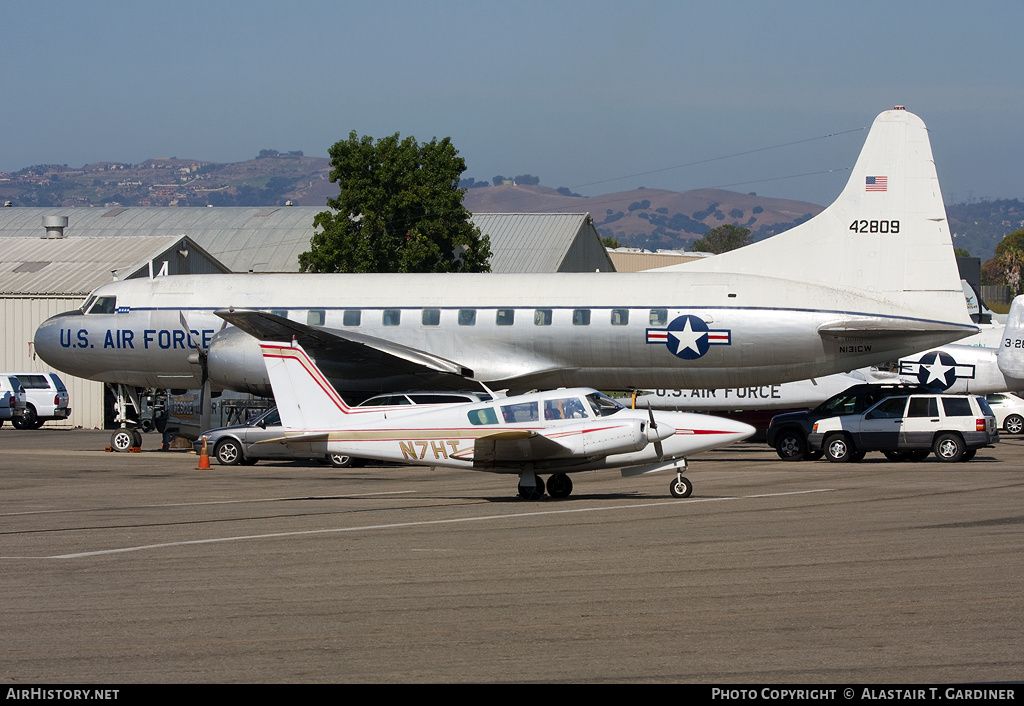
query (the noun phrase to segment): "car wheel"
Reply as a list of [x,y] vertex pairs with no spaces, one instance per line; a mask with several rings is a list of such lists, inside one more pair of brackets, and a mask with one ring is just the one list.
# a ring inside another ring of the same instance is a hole
[[1020,434],[1024,429],[1024,417],[1017,414],[1012,414],[1007,416],[1004,420],[1003,429],[1009,434]]
[[963,440],[957,435],[947,433],[939,436],[934,443],[933,448],[934,455],[941,461],[946,462],[956,462],[960,461],[964,454],[965,448]]
[[353,466],[354,458],[348,455],[334,453],[336,454],[327,454],[326,459],[327,463],[333,467],[338,468],[347,468]]
[[977,449],[972,448],[965,451],[961,459],[961,461],[967,462],[973,459],[976,455]]
[[244,456],[241,446],[237,440],[228,438],[218,442],[215,448],[215,455],[218,461],[222,465],[239,465],[243,460]]
[[33,405],[27,405],[21,417],[12,419],[12,424],[16,427],[14,428],[25,430],[38,428],[37,424],[38,420],[37,413]]
[[777,438],[775,447],[778,455],[782,460],[791,461],[800,461],[805,458],[808,450],[807,441],[803,434],[796,430],[785,430]]
[[895,462],[900,462],[908,460],[908,455],[904,452],[896,450],[885,450],[881,453],[890,461]]
[[848,439],[842,434],[833,434],[826,439],[824,450],[826,458],[831,462],[839,463],[843,463],[851,461],[854,453]]

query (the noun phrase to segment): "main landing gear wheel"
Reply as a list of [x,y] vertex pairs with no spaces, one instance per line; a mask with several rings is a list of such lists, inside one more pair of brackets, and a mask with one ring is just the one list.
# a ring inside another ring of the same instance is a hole
[[534,485],[526,485],[522,479],[518,486],[518,493],[520,498],[526,500],[539,500],[543,498],[544,494],[544,482],[538,476]]
[[688,479],[681,475],[680,475],[670,483],[670,492],[673,497],[678,498],[686,498],[690,496],[692,492],[692,485]]
[[560,499],[566,498],[571,494],[573,487],[572,481],[568,475],[564,473],[556,473],[549,478],[546,485],[548,494],[553,498]]

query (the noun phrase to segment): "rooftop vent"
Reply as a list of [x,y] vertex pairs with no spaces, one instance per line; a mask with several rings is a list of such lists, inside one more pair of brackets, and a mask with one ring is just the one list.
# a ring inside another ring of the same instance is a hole
[[42,224],[46,231],[44,238],[65,238],[64,229],[68,226],[69,220],[67,216],[42,216]]

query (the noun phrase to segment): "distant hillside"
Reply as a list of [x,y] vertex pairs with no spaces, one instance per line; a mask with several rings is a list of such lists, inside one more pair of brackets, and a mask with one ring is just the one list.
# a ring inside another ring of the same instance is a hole
[[749,229],[754,240],[760,240],[788,229],[824,210],[821,206],[805,202],[770,198],[717,189],[700,189],[680,193],[655,189],[640,189],[593,197],[566,196],[558,191],[539,185],[506,185],[469,189],[463,202],[471,212],[590,212],[600,235],[614,238],[625,245],[655,249],[684,249],[711,229],[720,225],[733,224]]
[[965,249],[974,257],[979,257],[984,262],[993,257],[996,245],[1008,234],[1024,227],[1024,203],[1017,199],[999,199],[949,205],[946,208],[953,240],[954,246]]
[[[148,159],[138,164],[99,162],[75,168],[64,165],[36,165],[11,173],[0,173],[0,201],[10,201],[16,206],[280,206],[289,201],[297,205],[325,207],[327,199],[338,195],[339,185],[329,182],[330,164],[328,158],[304,156],[301,152],[261,151],[255,159],[234,163],[219,163],[173,157]],[[574,196],[567,188],[554,189],[541,185],[539,178],[528,174],[510,179],[494,177],[495,185],[466,178],[465,206],[472,212],[591,212],[598,232],[629,246],[682,250],[715,226],[733,224],[750,229],[754,240],[760,240],[793,227],[823,210],[819,205],[715,189],[700,189],[680,193],[655,189],[641,189],[590,197]],[[1024,204],[1017,198],[946,205],[955,245],[984,261],[992,258],[996,244],[1007,234],[1024,226]]]

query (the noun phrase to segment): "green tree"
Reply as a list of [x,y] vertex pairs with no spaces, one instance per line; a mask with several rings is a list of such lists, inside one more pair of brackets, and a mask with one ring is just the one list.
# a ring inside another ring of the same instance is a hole
[[1013,297],[1020,293],[1022,277],[1024,273],[1024,229],[1019,229],[1007,235],[996,245],[993,258],[982,265],[982,284],[1001,284],[1010,285]]
[[748,229],[729,224],[716,227],[707,232],[702,239],[694,241],[691,248],[695,252],[708,252],[717,254],[729,251],[750,244],[750,233]]
[[327,204],[332,210],[316,214],[310,250],[299,255],[301,271],[322,272],[489,272],[489,238],[470,222],[470,214],[461,203],[465,191],[457,188],[466,164],[448,138],[419,145],[412,136],[401,140],[398,133],[377,141],[352,131],[348,139],[334,144],[329,151],[332,167],[330,179],[340,185],[339,197],[328,199]]

